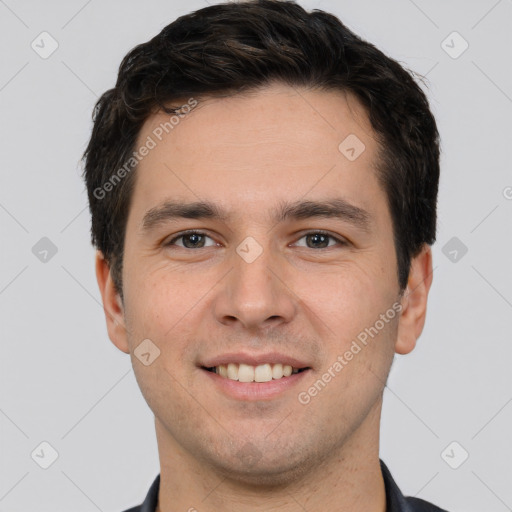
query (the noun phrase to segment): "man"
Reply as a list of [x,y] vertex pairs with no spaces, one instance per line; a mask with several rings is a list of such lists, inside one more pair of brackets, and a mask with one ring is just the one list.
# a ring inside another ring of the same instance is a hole
[[417,498],[404,498],[379,455],[379,428],[383,391],[395,353],[411,352],[424,326],[428,293],[432,282],[431,245],[435,240],[439,161],[439,135],[425,95],[405,69],[347,29],[337,18],[322,11],[308,12],[291,1],[258,0],[210,6],[174,21],[152,40],[133,49],[121,63],[116,87],[104,93],[96,106],[92,136],[83,158],[92,218],[92,242],[97,248],[96,269],[110,340],[130,357],[140,389],[154,414],[161,469],[142,506],[130,512],[219,511],[310,511],[393,512],[442,510]]

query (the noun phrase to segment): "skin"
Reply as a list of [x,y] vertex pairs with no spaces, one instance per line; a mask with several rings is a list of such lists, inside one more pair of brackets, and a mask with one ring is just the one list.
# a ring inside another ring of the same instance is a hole
[[[95,267],[111,341],[122,351],[131,355],[134,371],[144,397],[154,414],[161,467],[159,511],[307,511],[339,510],[385,512],[385,490],[379,463],[379,429],[383,390],[395,353],[406,354],[413,350],[424,326],[428,293],[432,282],[432,254],[428,245],[413,260],[406,294],[400,294],[391,219],[384,194],[376,178],[377,144],[365,110],[351,94],[297,89],[274,83],[252,94],[203,101],[140,162],[126,232],[123,277],[124,304],[115,290],[107,263],[98,251]],[[305,361],[312,369],[293,387],[271,400],[249,401],[230,398],[216,388],[197,364],[206,358],[237,351],[260,353],[276,350]],[[276,223],[268,217],[279,201],[323,200],[339,196],[366,210],[373,222],[369,233],[339,218],[309,218]],[[214,219],[174,219],[147,233],[140,227],[145,212],[168,199],[187,201],[211,200],[233,214],[227,222]],[[404,307],[308,404],[300,403],[296,396],[314,384],[349,348],[360,332],[371,326],[397,301]],[[356,134],[367,148],[355,161],[349,161],[337,148],[349,134]],[[133,350],[147,337],[161,350],[160,356],[149,366],[142,365]],[[264,251],[254,262],[248,264],[235,250],[248,235],[254,238]],[[195,248],[184,248],[184,238],[169,246],[163,245],[186,229],[199,229],[207,235]],[[341,246],[333,238],[326,249],[304,235],[321,229],[349,243]],[[149,118],[138,135],[141,144],[168,115],[159,113]]]

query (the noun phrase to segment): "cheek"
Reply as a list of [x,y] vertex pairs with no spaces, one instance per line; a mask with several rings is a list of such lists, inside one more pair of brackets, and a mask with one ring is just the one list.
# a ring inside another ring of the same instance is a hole
[[127,288],[127,302],[131,306],[129,312],[137,327],[147,332],[160,336],[170,333],[174,328],[180,329],[181,320],[186,318],[211,286],[206,274],[190,271],[184,272],[165,261],[156,265],[150,266],[141,264],[138,271],[132,273]]
[[[131,356],[135,375],[142,393],[152,410],[157,411],[162,407],[169,407],[169,396],[173,397],[172,414],[174,419],[179,417],[179,410],[186,408],[187,394],[184,390],[191,386],[194,365],[191,348],[197,335],[198,317],[201,299],[211,287],[204,277],[175,272],[169,269],[152,268],[147,272],[138,274],[131,284],[131,288],[126,295],[126,314]],[[157,347],[158,356],[147,366],[139,360],[136,351],[141,341],[148,339]]]
[[340,349],[354,338],[361,332],[373,325],[393,304],[396,295],[391,273],[393,269],[387,269],[377,261],[370,261],[372,256],[368,256],[332,266],[321,273],[309,274],[304,273],[301,278],[295,281],[297,294],[321,321],[329,333],[335,336]]

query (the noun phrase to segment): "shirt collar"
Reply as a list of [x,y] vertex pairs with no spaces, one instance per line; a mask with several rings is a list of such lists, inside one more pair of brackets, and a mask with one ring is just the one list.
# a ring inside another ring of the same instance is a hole
[[156,512],[156,508],[157,506],[159,489],[160,479],[160,473],[155,479],[152,484],[144,501],[140,508],[140,512]]
[[389,470],[383,461],[380,460],[381,469],[385,485],[386,497],[386,512],[411,512],[411,509],[402,493],[393,478]]
[[[403,495],[394,480],[389,470],[382,460],[380,460],[380,465],[385,485],[386,497],[386,512],[412,512]],[[141,507],[140,512],[155,512],[157,504],[158,498],[160,479],[160,473],[153,482]]]

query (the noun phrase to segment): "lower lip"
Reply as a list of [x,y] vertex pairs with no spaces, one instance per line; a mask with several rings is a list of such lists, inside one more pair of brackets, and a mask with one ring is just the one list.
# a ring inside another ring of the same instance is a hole
[[310,371],[310,369],[284,377],[266,382],[252,382],[246,383],[230,379],[209,371],[202,368],[202,372],[211,379],[212,383],[217,386],[220,391],[233,398],[241,400],[253,401],[260,400],[269,400],[285,392],[300,383]]

